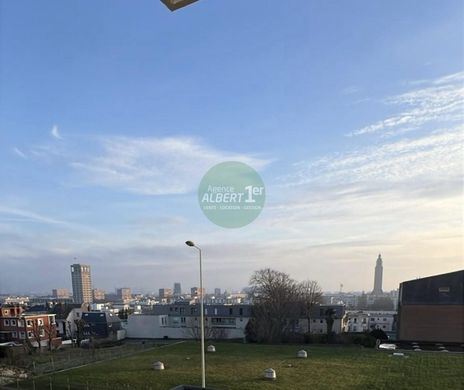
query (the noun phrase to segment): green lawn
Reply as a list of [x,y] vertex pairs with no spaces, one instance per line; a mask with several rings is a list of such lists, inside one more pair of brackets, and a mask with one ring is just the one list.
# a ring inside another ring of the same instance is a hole
[[[405,353],[409,358],[391,357],[391,352],[380,351],[355,347],[323,346],[304,346],[309,354],[308,359],[298,359],[293,356],[301,347],[292,345],[263,345],[231,343],[214,343],[217,353],[207,353],[207,386],[219,389],[243,390],[248,389],[428,389],[459,389],[464,388],[463,372],[464,358],[463,354],[415,352]],[[87,388],[82,386],[88,384],[89,389],[160,389],[165,390],[180,384],[200,385],[200,369],[199,344],[194,342],[184,343],[166,346],[125,358],[100,363],[52,375],[53,388],[67,388],[67,383],[81,384],[75,388]],[[277,380],[271,383],[262,379],[263,369],[273,367],[277,372]],[[36,380],[36,389],[47,388],[50,381],[48,376]],[[165,363],[166,370],[156,372],[151,367],[153,362],[159,360]]]

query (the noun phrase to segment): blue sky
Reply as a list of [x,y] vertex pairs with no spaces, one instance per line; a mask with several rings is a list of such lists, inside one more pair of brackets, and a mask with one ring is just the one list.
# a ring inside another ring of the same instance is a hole
[[[194,239],[205,248],[207,287],[239,288],[245,286],[252,271],[267,265],[288,272],[297,279],[317,279],[325,289],[371,290],[376,254],[383,252],[386,289],[393,289],[403,280],[462,268],[462,232],[463,8],[462,2],[279,1],[202,1],[171,14],[158,0],[132,2],[114,1],[110,3],[46,1],[0,2],[0,228],[1,260],[0,291],[41,291],[70,286],[69,265],[74,257],[92,265],[94,286],[110,290],[121,285],[149,292],[181,280],[186,288],[196,284],[195,254],[182,244],[187,239]],[[228,230],[213,225],[200,213],[195,191],[203,174],[215,163],[229,160],[246,161],[260,172],[267,187],[267,205],[259,219],[243,229]]]

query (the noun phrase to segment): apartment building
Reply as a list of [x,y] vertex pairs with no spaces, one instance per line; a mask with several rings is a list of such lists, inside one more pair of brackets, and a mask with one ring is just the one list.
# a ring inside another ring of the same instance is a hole
[[[174,303],[176,304],[155,305],[151,313],[149,314],[130,315],[128,319],[127,334],[128,338],[149,338],[160,339],[165,338],[188,339],[198,338],[200,329],[200,305],[196,304],[182,303]],[[205,337],[213,339],[235,339],[245,337],[245,328],[251,315],[251,305],[204,305],[205,327]]]
[[51,314],[44,311],[36,311],[33,309],[26,311],[20,306],[2,306],[0,309],[0,342],[14,341],[20,343],[29,342],[34,347],[48,347],[50,339],[54,347],[61,345],[61,338],[57,336],[56,327],[55,314]]

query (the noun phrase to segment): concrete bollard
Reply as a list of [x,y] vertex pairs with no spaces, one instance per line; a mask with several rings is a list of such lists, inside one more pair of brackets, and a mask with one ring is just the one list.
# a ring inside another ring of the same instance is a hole
[[154,363],[153,364],[153,369],[156,370],[164,370],[165,368],[164,369],[164,364],[162,362],[158,361]]
[[307,358],[307,352],[305,350],[301,350],[297,352],[297,357],[300,358]]
[[264,371],[264,379],[271,380],[276,380],[276,371],[274,369],[270,368],[269,368]]
[[215,346],[213,345],[209,345],[207,348],[207,352],[216,352]]

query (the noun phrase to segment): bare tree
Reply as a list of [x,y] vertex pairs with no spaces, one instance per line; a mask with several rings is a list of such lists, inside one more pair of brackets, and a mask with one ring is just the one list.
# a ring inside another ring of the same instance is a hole
[[45,335],[43,327],[43,324],[39,324],[39,319],[34,319],[36,320],[31,320],[32,324],[31,331],[32,335],[32,339],[37,343],[38,350],[40,354],[41,351],[41,341],[43,336]]
[[308,334],[311,330],[311,317],[314,306],[320,303],[322,298],[322,289],[318,282],[314,280],[307,280],[302,282],[298,284],[300,302],[303,316],[308,322]]
[[274,342],[281,342],[287,334],[294,330],[294,325],[300,314],[299,303],[299,290],[298,285],[288,274],[268,268],[260,270],[255,271],[250,280],[251,294],[253,301],[253,320],[251,324],[255,328],[251,331],[257,336],[257,341]]
[[[205,339],[210,340],[220,340],[226,338],[226,329],[212,326],[208,321],[204,328],[205,335]],[[196,340],[200,340],[201,336],[201,329],[199,320],[195,323],[192,321],[189,325],[184,328],[184,332],[185,337],[192,338]]]
[[50,318],[49,321],[43,327],[44,332],[48,342],[48,350],[52,352],[53,344],[53,340],[56,338],[57,334],[56,325],[50,321]]

